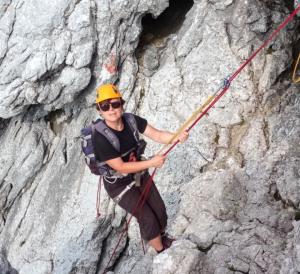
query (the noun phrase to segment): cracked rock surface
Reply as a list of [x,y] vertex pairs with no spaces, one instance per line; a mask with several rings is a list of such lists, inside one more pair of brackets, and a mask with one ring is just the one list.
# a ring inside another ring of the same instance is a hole
[[[193,112],[222,86],[222,80],[235,71],[289,14],[300,1],[169,0],[115,0],[111,1],[89,0],[64,0],[43,2],[35,0],[3,0],[0,5],[0,248],[0,273],[41,274],[103,273],[128,217],[102,190],[101,197],[101,218],[95,219],[95,206],[98,178],[92,175],[85,165],[80,146],[80,130],[98,116],[94,106],[95,88],[105,82],[116,82],[120,88],[126,101],[125,109],[144,117],[157,128],[175,131]],[[177,238],[171,248],[158,255],[146,245],[146,256],[142,251],[137,223],[133,219],[126,236],[122,239],[111,264],[110,273],[121,274],[138,273],[208,273],[221,274],[244,273],[295,274],[300,272],[300,145],[300,85],[292,83],[290,76],[294,59],[299,55],[299,17],[293,20],[233,81],[228,92],[190,133],[188,141],[171,151],[165,166],[156,174],[155,181],[166,203],[169,217],[168,231]],[[149,141],[146,153],[151,156],[161,146]]]

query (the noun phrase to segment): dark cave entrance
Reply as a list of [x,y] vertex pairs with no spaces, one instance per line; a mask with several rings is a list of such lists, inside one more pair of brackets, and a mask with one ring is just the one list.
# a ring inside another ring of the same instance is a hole
[[169,7],[162,13],[156,18],[153,18],[153,15],[149,13],[145,15],[142,19],[142,32],[140,37],[140,41],[138,47],[139,50],[144,46],[153,42],[154,40],[163,38],[168,36],[173,33],[175,33],[179,30],[183,23],[185,19],[187,13],[192,7],[195,1],[191,0],[169,0]]

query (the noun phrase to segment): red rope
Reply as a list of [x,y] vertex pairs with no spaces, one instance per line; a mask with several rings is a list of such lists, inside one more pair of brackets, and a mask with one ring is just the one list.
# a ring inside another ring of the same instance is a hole
[[[215,104],[226,92],[228,90],[231,83],[236,77],[255,57],[262,49],[266,47],[269,42],[274,39],[275,36],[290,22],[300,10],[300,5],[298,5],[298,7],[288,16],[284,22],[279,25],[279,26],[262,45],[241,65],[231,77],[229,77],[228,82],[221,92],[207,107],[201,114],[194,122],[186,131],[189,132],[198,122]],[[164,154],[164,156],[168,154],[178,143],[180,141],[178,141],[172,145]]]
[[101,215],[100,212],[101,192],[101,186],[102,176],[99,177],[98,186],[97,192],[96,207],[96,216],[98,219]]
[[[252,60],[262,49],[266,47],[269,42],[288,24],[300,10],[300,4],[298,6],[274,32],[270,36],[235,72],[228,80],[227,84],[221,91],[203,111],[200,115],[186,131],[189,132],[199,121],[217,102],[227,91],[229,88],[231,83],[237,76]],[[150,191],[151,187],[153,183],[153,179],[157,169],[155,168],[151,175],[148,179],[144,190],[142,193],[132,214],[128,221],[126,223],[127,228],[133,216],[138,208],[142,208]],[[106,270],[109,265],[115,253],[126,230],[124,230],[120,237],[120,238],[112,254],[108,263],[107,262]],[[178,139],[163,155],[165,156],[179,143]],[[103,273],[107,272],[105,270]]]
[[300,3],[297,8],[286,18],[284,22],[280,24],[278,28],[274,31],[266,41],[255,51],[243,65],[241,65],[239,69],[230,77],[229,82],[230,82],[240,73],[243,68],[249,64],[252,60],[263,48],[267,46],[271,40],[273,40],[276,35],[291,21],[300,10]]
[[110,258],[103,273],[104,274],[106,273],[106,269],[107,269],[112,259],[113,258],[120,243],[122,238],[127,230],[133,216],[136,212],[138,208],[142,208],[143,206],[144,200],[145,202],[144,196],[147,197],[147,195],[151,187],[152,181],[153,183],[153,178],[155,174],[156,170],[156,168],[155,168],[152,174],[148,179],[144,190],[141,194],[137,203],[134,209],[131,214],[130,218],[126,222],[125,224],[126,226],[121,235],[115,248],[114,249]]

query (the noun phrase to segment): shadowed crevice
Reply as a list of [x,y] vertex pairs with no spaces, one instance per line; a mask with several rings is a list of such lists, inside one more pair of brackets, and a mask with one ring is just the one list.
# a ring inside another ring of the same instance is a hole
[[153,42],[153,40],[163,38],[168,36],[173,33],[175,33],[179,30],[183,23],[185,19],[187,12],[191,9],[194,4],[194,0],[170,0],[169,7],[160,15],[156,18],[153,18],[153,15],[149,13],[145,15],[142,19],[142,27],[143,29],[141,34],[140,41],[138,48],[142,47]]

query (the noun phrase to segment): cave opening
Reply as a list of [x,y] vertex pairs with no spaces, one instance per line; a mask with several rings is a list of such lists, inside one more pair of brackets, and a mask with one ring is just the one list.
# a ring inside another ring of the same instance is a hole
[[194,0],[169,0],[169,7],[164,11],[155,19],[151,13],[147,13],[142,19],[142,31],[138,48],[141,48],[146,45],[152,43],[156,39],[160,39],[168,36],[171,34],[175,33],[179,30],[183,23],[185,19],[187,12],[191,9],[194,4]]
[[300,219],[300,211],[298,210],[296,210],[295,213],[294,217],[295,221],[299,221]]

